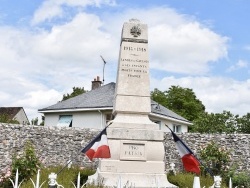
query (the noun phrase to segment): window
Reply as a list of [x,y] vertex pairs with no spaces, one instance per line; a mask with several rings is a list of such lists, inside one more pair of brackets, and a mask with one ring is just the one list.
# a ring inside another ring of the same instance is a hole
[[66,127],[72,127],[72,115],[59,115],[59,120],[57,126]]
[[110,113],[111,114],[106,114],[105,117],[105,119],[106,117],[105,122],[107,126],[108,122],[114,119],[113,115]]
[[182,132],[181,131],[181,125],[173,125],[173,132],[178,133]]

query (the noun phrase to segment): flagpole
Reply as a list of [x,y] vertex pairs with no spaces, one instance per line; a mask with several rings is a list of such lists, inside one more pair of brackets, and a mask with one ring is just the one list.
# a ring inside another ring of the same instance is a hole
[[[70,162],[72,162],[72,160],[69,160],[63,168],[57,172],[57,176],[58,175],[67,167]],[[112,122],[110,122],[97,136],[95,138],[99,136],[102,132],[112,124]],[[88,143],[82,150],[81,148],[81,151],[87,148],[88,146],[89,148],[89,146],[92,141],[90,143],[89,141],[89,145]]]
[[[197,160],[201,165],[202,166],[204,167],[206,171],[210,174],[211,177],[213,177],[213,174],[210,170],[210,169],[205,166],[197,157],[187,145],[180,139],[179,140],[188,150]],[[169,127],[167,124],[165,124],[169,130],[170,130],[172,134],[174,134],[178,137]]]

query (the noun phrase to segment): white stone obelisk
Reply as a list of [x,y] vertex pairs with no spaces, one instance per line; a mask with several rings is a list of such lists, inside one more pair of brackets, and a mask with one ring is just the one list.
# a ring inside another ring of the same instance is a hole
[[117,182],[123,182],[124,186],[126,184],[132,187],[139,187],[143,188],[152,187],[177,187],[168,182],[165,172],[164,154],[165,154],[163,142],[164,137],[164,133],[159,130],[159,126],[151,121],[148,116],[151,111],[150,91],[149,68],[148,39],[148,34],[147,25],[139,22],[138,20],[133,19],[123,25],[118,68],[114,106],[114,112],[115,118],[110,126],[107,130],[108,141],[111,152],[111,159],[101,159],[99,165],[97,172],[92,180],[102,179],[105,186],[110,187],[117,186]]

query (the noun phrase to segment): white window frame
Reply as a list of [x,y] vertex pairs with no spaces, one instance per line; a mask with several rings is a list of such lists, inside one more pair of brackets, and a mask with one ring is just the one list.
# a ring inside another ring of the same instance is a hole
[[174,123],[173,128],[173,132],[177,133],[181,133],[181,125],[175,125]]
[[57,126],[62,127],[72,127],[73,115],[59,115],[59,117],[58,121]]

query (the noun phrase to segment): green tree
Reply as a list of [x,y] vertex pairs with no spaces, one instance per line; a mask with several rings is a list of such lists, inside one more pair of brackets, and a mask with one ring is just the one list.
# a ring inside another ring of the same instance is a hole
[[229,111],[223,111],[223,113],[204,113],[200,115],[197,119],[193,121],[193,124],[191,132],[208,133],[233,133],[237,131],[237,127],[238,115],[234,115]]
[[73,87],[73,92],[70,94],[64,94],[63,97],[62,101],[66,100],[73,97],[77,96],[86,92],[84,89],[84,86],[83,88],[77,87]]
[[19,121],[18,121],[14,119],[14,120],[9,117],[9,115],[5,114],[0,114],[0,122],[3,123],[18,124],[20,124]]
[[44,126],[45,120],[45,116],[42,115],[41,117],[42,121],[40,124],[40,126]]
[[196,96],[192,89],[187,88],[183,88],[179,86],[171,86],[168,90],[163,92],[156,89],[155,88],[153,92],[151,92],[151,98],[155,101],[171,110],[185,118],[190,121],[192,121],[196,119],[202,114],[205,112],[205,107],[202,103]]
[[238,131],[239,133],[243,133],[250,134],[250,113],[248,113],[240,118],[238,118]]
[[159,90],[156,88],[155,87],[154,91],[151,92],[151,96],[152,100],[153,100],[166,107],[167,107],[167,101],[166,97],[165,92],[163,92]]
[[36,118],[31,120],[31,125],[38,125],[38,117],[36,117]]

